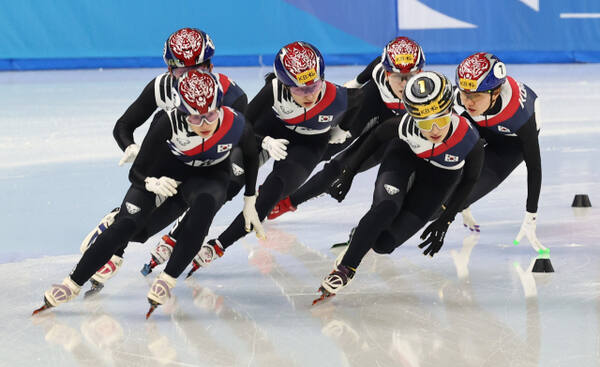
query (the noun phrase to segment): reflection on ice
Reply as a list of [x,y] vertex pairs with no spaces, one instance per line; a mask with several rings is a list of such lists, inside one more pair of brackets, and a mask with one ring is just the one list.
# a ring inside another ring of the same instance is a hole
[[[4,132],[0,149],[0,190],[3,194],[3,224],[0,228],[5,244],[0,251],[1,290],[4,296],[0,324],[3,366],[150,366],[155,365],[224,366],[597,366],[600,359],[599,235],[600,212],[595,208],[570,208],[574,193],[588,193],[592,202],[600,189],[600,172],[596,167],[600,124],[595,118],[600,65],[513,65],[511,71],[543,96],[541,139],[543,178],[537,233],[541,242],[551,250],[556,273],[542,274],[530,272],[537,255],[529,245],[513,246],[523,216],[527,177],[520,167],[491,194],[470,208],[481,226],[481,234],[472,236],[457,219],[449,229],[443,250],[432,260],[421,255],[414,237],[387,257],[368,253],[352,283],[337,296],[311,308],[322,278],[328,274],[340,249],[331,250],[331,245],[346,239],[350,230],[369,207],[376,170],[357,175],[353,189],[341,205],[327,196],[306,202],[297,210],[266,224],[268,239],[261,242],[250,236],[228,249],[224,257],[176,287],[173,303],[158,309],[150,321],[145,321],[146,294],[159,269],[145,278],[139,272],[158,236],[144,245],[132,244],[125,253],[123,267],[98,295],[86,299],[80,298],[30,318],[48,285],[65,277],[78,259],[78,244],[127,188],[127,170],[116,166],[120,156],[109,133],[115,120],[157,70],[57,72],[42,79],[35,73],[18,74],[28,84],[8,83],[0,94],[13,111],[28,111],[22,115],[0,116]],[[260,88],[265,70],[223,69],[252,95]],[[237,199],[227,204],[215,219],[208,237],[220,233],[242,206]],[[352,78],[359,67],[330,68],[338,83]],[[61,89],[61,95],[52,92],[57,82],[79,87]],[[452,75],[452,66],[430,67]],[[33,99],[43,108],[32,111],[27,107]],[[15,73],[1,73],[0,80],[11,80]],[[26,91],[32,99],[17,98]]]

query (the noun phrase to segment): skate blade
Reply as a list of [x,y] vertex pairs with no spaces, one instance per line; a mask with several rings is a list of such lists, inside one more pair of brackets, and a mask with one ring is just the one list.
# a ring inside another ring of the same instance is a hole
[[193,269],[189,271],[186,277],[186,279],[187,279],[192,276],[195,271],[194,269]]
[[51,306],[44,304],[44,305],[37,309],[32,312],[32,316],[37,314],[43,311],[52,307],[53,306]]
[[348,246],[348,242],[344,242],[340,243],[332,244],[331,249],[335,248]]
[[151,265],[146,263],[140,271],[143,276],[145,276],[149,275],[152,271]]
[[146,315],[146,320],[148,320],[150,316],[156,309],[159,305],[159,304],[153,301],[149,300],[150,304],[150,307]]
[[47,300],[45,296],[44,297],[44,305],[43,305],[37,309],[32,312],[32,316],[37,314],[43,311],[52,307],[53,307]]
[[318,290],[321,292],[321,296],[314,300],[313,300],[312,304],[313,306],[318,303],[323,301],[336,295],[334,294],[336,293],[331,293],[321,288]]
[[94,296],[100,292],[104,287],[104,285],[100,283],[96,283],[98,284],[93,284],[91,289],[90,289],[84,293],[84,299]]

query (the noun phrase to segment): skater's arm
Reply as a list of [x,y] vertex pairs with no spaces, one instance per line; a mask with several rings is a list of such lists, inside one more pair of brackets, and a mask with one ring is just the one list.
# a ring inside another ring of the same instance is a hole
[[245,190],[244,196],[253,196],[255,193],[258,169],[258,147],[256,141],[254,132],[251,124],[247,123],[245,125],[243,134],[239,144],[242,152],[244,168]]
[[344,130],[350,132],[352,136],[359,136],[361,129],[355,128],[357,124],[355,121],[357,119],[362,106],[363,98],[363,93],[361,89],[347,89],[348,101],[348,105],[343,117],[339,123],[339,127]]
[[245,93],[244,93],[238,97],[231,105],[230,107],[239,112],[245,115],[248,105],[247,97]]
[[357,82],[362,85],[366,83],[371,79],[373,70],[381,61],[381,57],[379,56],[378,56],[368,65],[366,67],[356,78]]
[[140,151],[129,172],[129,178],[133,186],[145,190],[145,180],[150,170],[155,171],[158,166],[171,163],[178,164],[176,159],[169,150],[166,142],[171,136],[171,127],[168,115],[164,114],[156,123],[152,125],[145,137],[141,146]]
[[267,75],[265,84],[261,90],[257,94],[248,104],[245,114],[244,114],[247,120],[250,124],[254,124],[260,117],[264,112],[271,109],[273,105],[274,101],[273,92],[273,88],[271,82],[276,76],[272,73]]
[[484,157],[484,141],[480,138],[465,159],[461,179],[456,189],[452,195],[445,210],[440,217],[445,222],[452,222],[458,212],[462,210],[464,203],[480,176],[483,165]]
[[398,127],[400,122],[400,118],[392,118],[387,120],[375,129],[363,143],[359,149],[349,157],[348,163],[345,168],[353,172],[357,172],[362,163],[378,150],[382,145],[386,145],[393,139],[398,137]]
[[155,79],[153,79],[144,89],[140,95],[129,107],[125,112],[117,121],[113,130],[113,135],[119,147],[124,151],[130,144],[135,144],[133,135],[135,130],[147,120],[157,108],[157,104],[155,98],[155,88],[154,90]]
[[527,197],[526,210],[530,213],[536,213],[538,208],[538,204],[541,187],[542,178],[541,157],[538,136],[539,132],[536,125],[536,117],[534,113],[530,118],[516,133],[521,142],[524,160],[527,168]]

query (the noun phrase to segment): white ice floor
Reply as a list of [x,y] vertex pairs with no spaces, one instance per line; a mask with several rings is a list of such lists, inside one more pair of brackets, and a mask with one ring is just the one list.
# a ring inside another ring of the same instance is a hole
[[[80,241],[106,212],[119,204],[128,185],[126,168],[116,166],[121,155],[112,138],[113,123],[160,69],[0,73],[0,128],[0,195],[2,203],[0,262],[0,366],[488,366],[600,366],[600,358],[600,194],[600,121],[597,111],[600,105],[600,65],[509,65],[509,74],[531,86],[543,99],[541,145],[544,176],[539,209],[538,237],[550,250],[555,274],[532,274],[528,269],[536,255],[525,239],[518,247],[511,244],[525,214],[526,170],[521,165],[505,183],[471,208],[482,229],[480,237],[469,236],[459,216],[448,234],[443,251],[432,259],[422,256],[413,238],[390,256],[367,255],[350,287],[328,302],[311,308],[320,281],[330,271],[337,253],[329,245],[346,239],[348,232],[369,206],[376,169],[359,175],[345,203],[339,204],[327,196],[312,201],[266,225],[269,239],[261,242],[250,236],[237,243],[211,267],[197,272],[190,281],[180,280],[174,291],[176,302],[158,309],[148,322],[143,318],[148,306],[145,295],[156,271],[145,280],[139,272],[157,238],[129,247],[121,271],[95,299],[78,299],[36,317],[30,316],[33,309],[41,305],[44,289],[65,277],[77,261]],[[236,80],[252,96],[256,93],[268,68],[216,68]],[[216,218],[210,236],[219,234],[243,205],[239,199],[225,206]],[[360,67],[328,68],[327,77],[338,84],[356,75]],[[588,193],[594,208],[579,210],[570,208],[574,194]],[[429,67],[453,77],[452,66]],[[270,167],[261,169],[262,178]]]

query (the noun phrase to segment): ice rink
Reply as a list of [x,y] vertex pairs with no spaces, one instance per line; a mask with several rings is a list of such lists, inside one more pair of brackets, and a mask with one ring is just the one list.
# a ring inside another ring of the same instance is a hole
[[[237,243],[210,267],[196,272],[190,280],[179,279],[173,303],[159,308],[147,322],[144,316],[149,306],[145,296],[158,269],[145,278],[139,272],[158,236],[143,244],[132,243],[125,254],[124,266],[99,295],[88,299],[81,297],[32,318],[31,311],[42,305],[43,291],[69,274],[78,259],[80,242],[106,212],[119,205],[128,186],[128,167],[117,167],[121,154],[111,135],[114,123],[160,69],[15,72],[0,72],[0,99],[4,107],[0,119],[0,196],[2,200],[0,263],[0,366],[402,366],[406,367],[433,366],[600,366],[600,163],[600,117],[600,64],[558,64],[550,65],[508,65],[509,75],[529,85],[542,99],[540,146],[542,151],[543,182],[539,207],[538,237],[550,250],[555,273],[533,274],[528,270],[537,255],[525,239],[517,246],[512,244],[525,214],[526,170],[522,164],[500,187],[471,207],[482,229],[478,237],[463,228],[460,214],[449,230],[443,250],[433,258],[422,256],[414,237],[387,257],[368,253],[350,286],[329,301],[311,307],[321,280],[332,268],[337,252],[329,246],[347,239],[347,234],[369,207],[377,169],[358,175],[346,200],[341,205],[328,196],[314,199],[266,225],[268,240],[259,242],[252,234]],[[214,70],[229,75],[252,97],[262,85],[262,77],[270,68],[218,68]],[[208,236],[217,236],[243,207],[240,196],[219,211]],[[328,67],[326,78],[339,84],[354,77],[362,67]],[[593,208],[571,209],[574,194],[589,194]],[[427,70],[439,70],[454,79],[453,66],[427,66]],[[135,137],[140,143],[147,127],[142,127]],[[271,166],[267,163],[259,173],[264,178]]]

